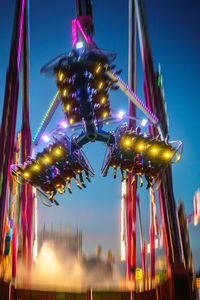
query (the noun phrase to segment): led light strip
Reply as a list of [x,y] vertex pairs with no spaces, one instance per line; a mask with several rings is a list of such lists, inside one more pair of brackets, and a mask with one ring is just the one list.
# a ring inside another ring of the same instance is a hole
[[146,106],[131,89],[123,82],[121,78],[109,70],[106,71],[106,72],[109,77],[113,80],[116,81],[115,83],[126,95],[146,116],[155,126],[159,121],[158,119],[151,111],[151,110],[146,107]]
[[44,121],[48,121],[48,118],[53,111],[55,111],[56,108],[59,102],[59,100],[57,104],[56,102],[58,99],[59,92],[58,90],[46,113],[36,133],[32,141],[32,143],[36,143],[36,142],[41,131],[44,127],[44,125],[48,125],[44,123],[46,122]]

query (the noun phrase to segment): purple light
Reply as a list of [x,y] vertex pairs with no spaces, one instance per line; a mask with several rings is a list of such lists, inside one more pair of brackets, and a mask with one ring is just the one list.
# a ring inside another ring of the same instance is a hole
[[87,37],[79,21],[77,20],[76,19],[76,24],[81,32],[84,38],[88,45],[90,42],[90,38],[88,35]]
[[144,127],[146,126],[147,122],[146,118],[145,120],[144,118],[141,122],[141,126]]
[[123,117],[125,113],[122,111],[121,110],[118,114],[118,118],[121,119],[123,119]]
[[63,128],[67,128],[68,124],[64,121],[63,122],[62,120],[61,125]]
[[22,6],[21,15],[20,22],[20,26],[19,31],[20,29],[19,38],[18,51],[17,60],[17,64],[18,70],[19,72],[20,59],[21,47],[22,37],[23,21],[24,14],[25,4],[25,0],[22,0]]
[[77,41],[77,31],[76,24],[77,20],[75,19],[73,19],[72,22],[72,46],[74,47],[76,45]]
[[43,134],[42,139],[46,142],[50,141],[50,138],[46,135],[44,135]]

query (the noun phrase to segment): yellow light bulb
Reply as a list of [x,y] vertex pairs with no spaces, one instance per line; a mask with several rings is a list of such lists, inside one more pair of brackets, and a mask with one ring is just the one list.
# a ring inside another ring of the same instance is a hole
[[101,70],[101,65],[99,64],[96,70],[96,73],[99,73]]
[[169,152],[165,152],[164,155],[165,158],[171,158],[171,153]]
[[60,149],[56,149],[55,152],[57,155],[61,155],[61,150]]
[[144,145],[140,144],[142,145],[139,145],[139,149],[142,150],[144,149]]
[[153,148],[152,151],[152,153],[157,153],[157,149],[155,148]]
[[45,157],[44,161],[45,159],[45,162],[49,163],[50,161],[49,157]]
[[34,167],[35,170],[39,170],[39,165],[35,164]]
[[72,117],[69,121],[70,124],[73,124],[74,123],[74,119]]
[[63,81],[64,77],[64,74],[61,72],[59,72],[58,76],[58,80],[61,81]]
[[23,174],[25,175],[23,176],[28,178],[30,174],[27,172],[26,172]]
[[66,106],[66,111],[70,111],[71,106],[69,104],[67,105]]
[[126,138],[124,142],[125,147],[126,146],[130,146],[131,144],[131,139],[130,138]]
[[99,89],[103,88],[103,82],[102,81],[100,82],[98,88],[99,86]]
[[67,89],[64,89],[62,93],[63,97],[66,97],[67,95]]
[[103,116],[105,119],[108,115],[108,112],[104,112]]
[[104,104],[106,101],[106,97],[102,97],[100,101],[101,104]]

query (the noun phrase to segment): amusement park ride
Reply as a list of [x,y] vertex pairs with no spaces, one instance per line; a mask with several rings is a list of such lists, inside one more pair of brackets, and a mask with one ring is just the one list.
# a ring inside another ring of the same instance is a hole
[[[5,260],[5,249],[12,244],[12,276],[16,277],[17,248],[16,244],[17,236],[21,225],[22,235],[22,255],[24,262],[30,264],[37,251],[37,195],[46,206],[58,205],[56,193],[62,194],[67,191],[72,194],[71,185],[71,180],[75,180],[79,189],[85,188],[85,179],[89,181],[94,176],[94,172],[82,149],[87,143],[97,141],[104,143],[107,147],[101,172],[102,176],[106,176],[110,168],[114,168],[114,179],[119,169],[122,177],[121,240],[121,257],[127,260],[127,279],[135,281],[136,259],[136,202],[139,210],[139,199],[137,202],[137,189],[138,183],[143,186],[143,176],[147,181],[146,188],[150,190],[151,208],[150,242],[151,246],[151,284],[155,275],[155,256],[154,252],[155,222],[156,217],[154,193],[158,192],[162,227],[167,263],[167,271],[168,277],[179,278],[186,278],[184,282],[190,283],[188,275],[190,271],[185,269],[183,263],[184,254],[181,250],[182,241],[180,236],[173,191],[171,165],[180,159],[182,152],[182,145],[181,141],[169,142],[167,117],[160,71],[154,73],[153,62],[142,0],[130,1],[129,87],[125,84],[119,76],[121,72],[116,70],[113,62],[116,56],[114,52],[101,50],[94,42],[94,29],[91,4],[90,0],[77,0],[77,18],[72,21],[72,48],[70,52],[57,57],[43,67],[40,73],[46,77],[55,76],[58,91],[49,108],[32,142],[29,123],[29,95],[28,82],[29,78],[28,45],[28,0],[17,0],[9,65],[7,76],[3,115],[0,136],[0,142],[2,149],[0,153],[1,178],[0,183],[0,214],[1,257]],[[138,28],[144,76],[144,86],[145,104],[135,95],[136,85],[135,81],[136,75],[135,58],[136,22]],[[129,98],[129,115],[117,114],[112,111],[110,104],[109,91],[119,89]],[[23,116],[22,129],[14,143],[18,96],[20,53],[22,47],[23,105]],[[60,102],[62,106],[65,119],[51,133],[45,133],[46,128]],[[109,122],[117,122],[124,118],[129,119],[128,124],[119,125],[113,133],[102,128]],[[43,140],[50,143],[42,152],[36,152],[36,146]],[[143,269],[145,275],[145,245],[142,239],[141,246]],[[142,111],[146,119],[136,119],[136,107]],[[70,138],[68,134],[73,128],[80,130],[80,134]],[[32,238],[32,214],[34,222],[33,241]],[[12,228],[12,240],[9,234]],[[125,244],[125,234],[128,238]],[[139,222],[141,226],[139,213]]]

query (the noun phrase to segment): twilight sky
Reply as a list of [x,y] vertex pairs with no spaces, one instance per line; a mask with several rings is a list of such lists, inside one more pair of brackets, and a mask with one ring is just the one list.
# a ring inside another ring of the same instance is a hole
[[[199,131],[200,127],[199,116],[200,106],[199,102],[200,34],[200,2],[196,0],[190,1],[182,0],[167,1],[151,0],[145,2],[149,34],[151,43],[155,69],[161,64],[169,122],[169,129],[170,139],[183,141],[184,148],[183,155],[179,163],[173,167],[173,182],[175,198],[177,203],[180,196],[184,202],[187,215],[193,212],[193,196],[196,189],[200,187],[200,165],[199,152],[200,146]],[[68,223],[75,230],[76,224],[83,233],[83,250],[94,253],[97,242],[103,246],[103,252],[112,249],[118,261],[119,257],[120,201],[120,173],[115,181],[111,170],[107,178],[101,178],[100,171],[105,151],[105,146],[97,142],[87,145],[83,149],[96,172],[95,176],[85,190],[80,190],[72,183],[73,195],[65,194],[58,198],[61,206],[49,208],[39,205],[39,226],[43,227],[44,222],[48,228],[53,223],[56,229],[62,224],[64,230]],[[40,68],[54,57],[71,49],[71,20],[76,16],[75,5],[75,0],[45,1],[30,1],[30,115],[32,135],[34,135],[56,91],[55,79],[45,79],[40,76]],[[123,71],[121,75],[123,80],[128,81],[128,0],[111,0],[107,1],[93,0],[93,13],[95,29],[95,42],[100,48],[117,51],[116,66]],[[14,9],[14,0],[2,0],[0,4],[0,109],[2,113],[6,73],[8,64]],[[191,245],[194,257],[194,264],[196,269],[200,267],[200,241],[199,237],[200,225],[196,227],[190,223],[189,228]],[[144,189],[138,189],[141,200],[141,209],[145,238],[149,241],[149,209],[148,192]],[[120,92],[111,92],[111,108],[127,111],[127,98]],[[137,59],[138,63],[137,86],[137,94],[144,101],[143,86],[140,52],[138,47]],[[60,107],[46,131],[51,130],[64,117]],[[17,128],[19,131],[21,124],[21,93],[20,93]],[[138,250],[137,257],[140,262],[139,249],[139,234],[137,246]],[[114,125],[106,129],[114,129]]]

